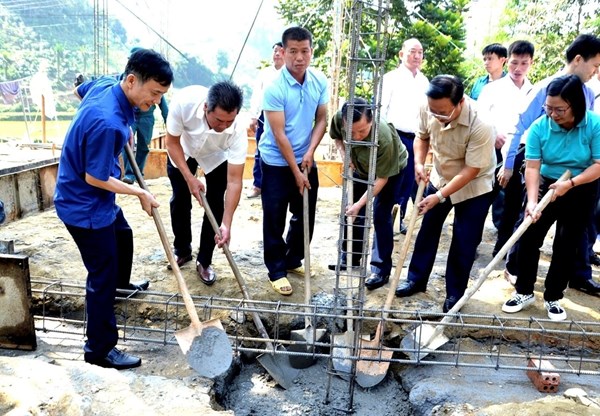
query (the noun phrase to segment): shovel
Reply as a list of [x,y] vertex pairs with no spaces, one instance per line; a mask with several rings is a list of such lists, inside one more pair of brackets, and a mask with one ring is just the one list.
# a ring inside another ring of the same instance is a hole
[[[353,217],[347,217],[348,222],[346,236],[347,243],[346,248],[346,263],[347,267],[346,284],[346,324],[347,328],[346,332],[339,334],[334,334],[332,344],[333,366],[342,378],[347,379],[352,372],[352,362],[351,357],[356,343],[355,334],[353,326],[354,323],[352,310],[353,306],[353,295],[351,290],[352,284],[352,277],[351,273],[353,266],[353,229],[352,225],[353,221]],[[348,200],[350,204],[353,202],[353,185],[352,181],[348,187]],[[352,170],[348,175],[352,178]]]
[[[502,260],[508,251],[518,240],[532,223],[532,216],[527,216],[500,250],[487,266],[481,271],[480,275],[473,285],[467,289],[463,295],[458,301],[447,313],[437,326],[425,324],[419,326],[404,337],[401,342],[401,346],[405,353],[413,360],[420,360],[436,349],[448,342],[449,340],[443,333],[446,324],[454,318],[453,314],[456,314],[480,287],[499,262]],[[551,188],[539,202],[536,207],[534,213],[541,213],[546,206],[550,203],[555,191]],[[571,173],[568,169],[556,182],[566,180],[570,177]]]
[[[305,328],[302,330],[295,330],[291,331],[290,336],[291,341],[295,341],[295,343],[290,345],[290,351],[312,354],[314,353],[314,342],[321,340],[324,336],[326,331],[323,329],[317,329],[312,326],[312,318],[310,317],[311,309],[309,305],[311,301],[310,262],[310,243],[309,220],[309,199],[308,188],[304,186],[303,195],[303,219],[304,241],[304,262],[305,304],[307,305],[305,309]],[[311,366],[315,361],[314,356],[304,355],[290,355],[289,360],[292,367],[302,369]],[[303,176],[307,177],[306,169]]]
[[[200,376],[212,378],[222,375],[230,368],[233,354],[232,348],[226,333],[219,319],[213,319],[204,322],[200,322],[196,309],[183,277],[172,252],[168,238],[158,211],[154,206],[151,213],[155,223],[164,249],[173,271],[176,277],[180,292],[191,321],[191,326],[175,332],[175,336],[182,351],[187,358],[189,364]],[[147,187],[137,164],[130,145],[126,144],[125,149],[138,182],[141,188],[148,191]]]
[[401,249],[394,274],[390,282],[381,322],[377,326],[375,337],[372,341],[360,341],[359,361],[357,363],[357,369],[356,380],[359,385],[364,388],[369,388],[375,386],[385,378],[393,352],[383,347],[382,340],[384,330],[383,326],[395,295],[395,290],[398,285],[403,266],[411,243],[417,217],[419,211],[417,207],[422,199],[426,184],[426,180],[421,180],[418,187],[407,231]]
[[[287,389],[293,384],[293,380],[299,376],[299,371],[289,366],[289,360],[285,354],[273,354],[275,349],[272,343],[268,341],[269,336],[257,312],[252,313],[253,320],[260,334],[267,342],[267,351],[258,357],[258,361],[281,387]],[[223,249],[232,270],[235,276],[246,301],[250,301],[250,297],[244,280],[235,262],[227,244],[223,244]],[[205,212],[216,234],[220,235],[219,227],[203,192],[200,193]],[[277,350],[285,351],[284,346],[279,346]],[[252,307],[250,302],[248,306]]]

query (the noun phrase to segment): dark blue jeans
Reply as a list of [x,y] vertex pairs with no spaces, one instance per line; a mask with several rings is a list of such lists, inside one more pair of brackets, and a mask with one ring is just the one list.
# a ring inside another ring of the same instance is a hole
[[260,115],[257,122],[257,126],[255,135],[256,143],[256,149],[254,157],[253,176],[253,186],[260,189],[262,188],[262,174],[261,165],[260,152],[258,147],[260,139],[264,131],[264,113],[261,111]]
[[92,359],[104,357],[117,345],[118,335],[114,310],[114,301],[118,282],[123,281],[128,283],[131,271],[133,248],[132,231],[119,208],[115,222],[107,227],[96,229],[90,229],[67,225],[66,227],[73,238],[80,252],[84,264],[88,272],[86,284],[87,340],[83,349]]
[[[153,116],[151,117],[144,117],[139,119],[132,126],[132,130],[136,137],[135,159],[140,171],[143,176],[146,161],[150,151],[149,146],[151,142],[155,120]],[[131,179],[135,179],[133,168],[124,149],[122,153],[124,164],[125,176]]]
[[414,165],[414,153],[413,144],[415,135],[411,133],[410,134],[397,130],[398,133],[402,142],[405,146],[408,152],[407,164],[403,171],[400,183],[397,189],[396,203],[400,205],[401,212],[400,212],[402,220],[405,216],[409,199],[415,200],[416,188],[417,188],[415,180]]
[[[396,201],[395,197],[403,178],[404,170],[398,174],[389,178],[386,184],[374,199],[373,204],[373,225],[374,229],[373,244],[371,255],[371,271],[380,275],[389,276],[391,272],[392,264],[392,255],[394,243],[393,236],[393,232],[392,209]],[[353,265],[357,266],[363,250],[365,214],[365,206],[360,211],[358,216],[354,219],[352,233],[353,241],[351,252],[354,253],[353,260]],[[353,181],[353,196],[354,202],[358,201],[367,190],[367,186],[365,183]],[[344,240],[346,240],[346,229],[344,229]],[[342,256],[343,262],[346,257],[345,252]]]
[[[425,289],[435,261],[440,238],[444,222],[451,209],[455,209],[451,245],[447,256],[446,273],[445,272],[447,297],[461,298],[467,287],[470,273],[475,257],[477,248],[481,241],[484,225],[491,202],[491,192],[461,202],[453,205],[449,198],[443,203],[437,205],[425,214],[416,240],[413,254],[409,267],[408,280],[415,282],[420,287]],[[437,189],[429,183],[426,193],[428,195],[435,193]]]
[[[172,165],[168,158],[167,163],[167,171],[172,187],[172,195],[170,202],[171,221],[174,237],[174,253],[181,258],[192,254],[191,244],[192,240],[191,225],[192,198],[187,183],[178,169]],[[218,224],[221,224],[224,212],[224,197],[227,186],[227,162],[224,162],[205,176],[206,182],[206,198]],[[215,233],[206,215],[204,213],[201,231],[199,250],[196,260],[205,268],[211,265],[215,245],[214,237]],[[193,158],[189,158],[186,163],[191,172],[195,174],[198,167],[197,161]]]
[[[298,267],[304,258],[303,205],[303,197],[298,188],[291,170],[288,166],[272,166],[261,161],[263,177],[261,197],[263,210],[263,241],[264,261],[269,273],[270,280],[276,280],[287,275],[286,270]],[[311,240],[314,230],[316,204],[319,185],[317,167],[313,166],[308,176],[311,187],[309,191],[309,233]],[[288,209],[292,215],[289,222],[287,234],[284,241],[284,234]]]

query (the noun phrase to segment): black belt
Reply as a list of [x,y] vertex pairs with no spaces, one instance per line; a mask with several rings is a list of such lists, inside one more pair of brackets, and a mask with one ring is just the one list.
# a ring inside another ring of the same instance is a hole
[[397,131],[399,135],[411,140],[415,138],[415,133],[409,132],[405,132],[397,129]]

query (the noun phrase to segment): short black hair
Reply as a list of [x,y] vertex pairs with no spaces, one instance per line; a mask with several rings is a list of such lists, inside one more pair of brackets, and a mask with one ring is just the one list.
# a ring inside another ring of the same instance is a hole
[[350,107],[352,107],[352,123],[358,122],[364,115],[367,119],[367,121],[371,123],[373,115],[372,110],[372,106],[366,99],[359,97],[355,97],[353,101],[348,101],[343,104],[341,111],[343,120],[346,120]]
[[508,55],[528,55],[532,58],[534,57],[534,53],[535,49],[534,44],[526,40],[518,40],[513,42],[509,46],[508,51]]
[[207,105],[207,111],[209,112],[214,111],[218,107],[229,113],[235,111],[239,112],[243,103],[243,93],[241,89],[232,82],[227,80],[228,81],[222,81],[212,85],[209,89],[206,101]]
[[588,34],[581,34],[570,44],[566,51],[566,59],[568,64],[573,61],[578,54],[586,61],[600,54],[600,39],[594,35]]
[[283,43],[280,41],[275,43],[274,43],[272,47],[273,48],[277,47],[275,46],[282,47],[283,47]]
[[292,27],[285,30],[282,35],[282,43],[283,47],[287,47],[287,42],[291,40],[296,41],[303,41],[308,40],[311,47],[312,47],[312,36],[311,32],[306,29],[302,27],[296,26],[298,27]]
[[491,54],[495,54],[499,57],[507,58],[507,49],[502,44],[498,43],[493,43],[484,47],[482,51],[482,55]]
[[152,79],[163,86],[171,86],[174,77],[172,69],[168,61],[160,54],[154,50],[141,48],[131,54],[128,60],[123,76],[124,79],[130,74],[134,75],[144,83]]
[[453,75],[447,75],[445,74],[436,76],[430,81],[429,86],[426,92],[426,96],[433,99],[449,98],[454,105],[456,105],[460,102],[464,95],[464,86],[460,78]]
[[569,104],[573,112],[575,125],[579,124],[584,119],[587,108],[585,95],[583,91],[583,85],[580,78],[576,75],[570,74],[566,75],[560,76],[551,81],[547,88],[547,96],[559,97]]

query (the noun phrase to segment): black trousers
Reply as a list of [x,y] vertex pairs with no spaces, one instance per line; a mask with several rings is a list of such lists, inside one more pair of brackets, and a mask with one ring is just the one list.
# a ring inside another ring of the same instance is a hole
[[[179,170],[167,160],[167,171],[172,187],[172,196],[170,200],[171,223],[174,235],[174,251],[177,256],[182,257],[190,255],[192,251],[191,244],[192,240],[191,223],[192,198],[187,183]],[[224,197],[227,186],[227,162],[224,162],[205,176],[206,182],[206,198],[218,224],[222,221],[224,210]],[[197,260],[206,269],[212,262],[212,258],[215,246],[214,238],[215,234],[206,214],[204,214],[200,237],[200,242]],[[188,167],[193,174],[197,172],[198,164],[194,158],[188,158],[187,163]]]

